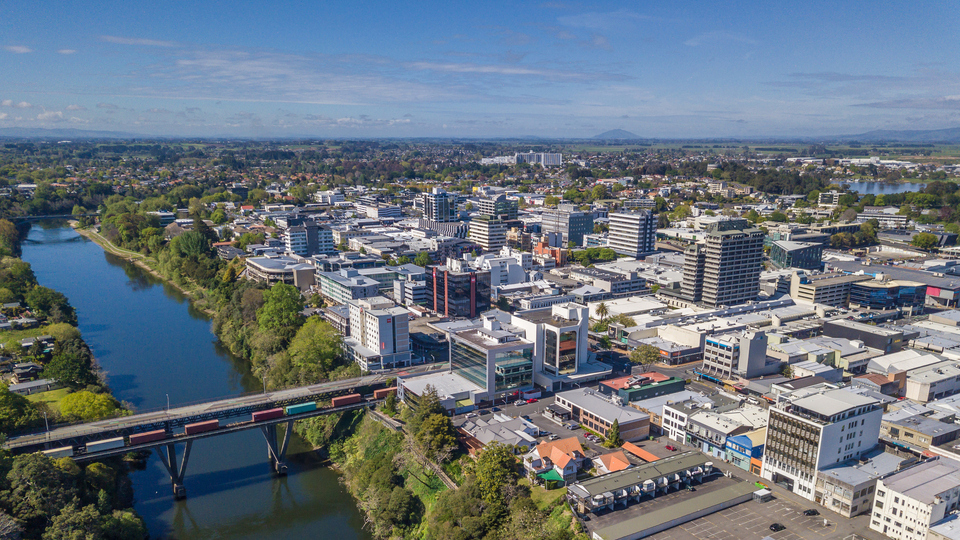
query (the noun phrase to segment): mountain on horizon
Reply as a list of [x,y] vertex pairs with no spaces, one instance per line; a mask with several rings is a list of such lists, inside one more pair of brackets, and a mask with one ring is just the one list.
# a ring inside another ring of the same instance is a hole
[[633,140],[640,139],[639,135],[620,129],[613,129],[592,137],[595,139],[609,140],[624,139]]
[[856,135],[846,135],[837,137],[844,140],[871,141],[879,142],[882,141],[890,141],[924,143],[932,143],[936,142],[955,143],[960,142],[960,127],[933,130],[875,130]]
[[52,139],[134,139],[153,138],[147,135],[124,132],[104,131],[71,129],[67,128],[63,129],[29,128],[15,127],[9,128],[0,128],[0,138],[29,138]]

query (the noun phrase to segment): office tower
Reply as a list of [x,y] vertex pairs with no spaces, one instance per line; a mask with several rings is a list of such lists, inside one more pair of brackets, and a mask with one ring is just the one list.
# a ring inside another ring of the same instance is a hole
[[506,234],[507,228],[504,221],[487,215],[483,215],[476,218],[470,222],[470,230],[469,235],[470,239],[478,244],[485,252],[489,252],[498,250],[506,244]]
[[497,218],[504,220],[516,220],[518,216],[518,201],[509,199],[502,194],[492,198],[481,198],[479,201],[479,207],[478,209],[480,214]]
[[700,303],[713,307],[738,305],[755,300],[759,292],[759,280],[763,250],[763,232],[752,226],[745,219],[732,219],[711,223],[707,226],[705,242],[695,247],[688,248],[685,253],[684,278],[682,285],[682,297],[687,301]]
[[433,188],[430,193],[422,193],[418,196],[424,213],[424,218],[429,221],[438,222],[449,222],[456,221],[457,215],[457,195],[452,193],[447,192],[441,188]]
[[411,361],[411,346],[409,336],[409,312],[381,295],[369,298],[346,301],[349,311],[350,337],[344,338],[344,350],[365,371],[370,371],[409,366]]
[[589,212],[578,211],[574,205],[568,204],[561,204],[558,208],[544,211],[542,217],[542,233],[560,233],[564,247],[571,241],[577,246],[582,244],[584,234],[589,234],[593,232],[593,215]]
[[634,212],[626,213],[617,212],[609,214],[609,235],[608,246],[618,253],[637,258],[655,251],[657,219],[655,215],[646,209]]

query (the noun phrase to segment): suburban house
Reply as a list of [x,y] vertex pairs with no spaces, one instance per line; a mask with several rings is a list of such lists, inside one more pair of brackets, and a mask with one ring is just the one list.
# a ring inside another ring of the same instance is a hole
[[616,451],[598,456],[593,459],[594,466],[598,474],[602,475],[626,469],[632,466],[627,456],[623,450],[616,450]]
[[577,436],[550,442],[543,442],[537,445],[524,459],[524,464],[529,476],[537,476],[544,480],[564,483],[576,480],[577,473],[585,459],[581,444]]

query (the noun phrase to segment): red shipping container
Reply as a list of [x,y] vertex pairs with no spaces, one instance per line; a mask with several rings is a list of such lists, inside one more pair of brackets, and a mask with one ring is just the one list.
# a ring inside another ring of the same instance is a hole
[[335,397],[332,401],[332,407],[338,407],[361,402],[361,394],[350,394],[350,395]]
[[219,420],[211,420],[203,422],[191,424],[185,426],[185,435],[191,435],[214,430],[219,429]]
[[253,413],[252,418],[254,422],[262,421],[282,417],[283,415],[283,408],[277,408],[273,409],[255,412]]
[[157,430],[148,432],[130,435],[129,439],[130,441],[130,445],[135,445],[147,443],[165,439],[168,436],[164,430]]
[[386,397],[391,394],[395,394],[397,390],[397,387],[392,387],[388,388],[380,389],[374,392],[374,399],[382,399]]

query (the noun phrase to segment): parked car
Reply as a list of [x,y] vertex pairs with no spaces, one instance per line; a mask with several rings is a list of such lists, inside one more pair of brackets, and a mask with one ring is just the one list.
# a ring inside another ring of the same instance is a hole
[[525,404],[526,404],[526,402],[522,400],[518,400],[514,402],[514,405],[519,407]]
[[495,407],[491,407],[490,411],[494,412],[498,412],[502,410],[498,407],[494,406]]
[[814,509],[808,509],[804,511],[803,510],[803,515],[808,516],[819,516],[820,514],[818,510]]
[[481,416],[487,415],[491,414],[491,412],[487,410],[482,410],[477,413]]
[[471,412],[466,415],[466,418],[473,418],[478,417],[478,414],[476,413]]
[[670,445],[666,445],[665,448],[666,450],[671,451],[676,451],[678,450],[677,447]]
[[785,526],[779,523],[774,523],[769,527],[771,531],[776,532],[782,531],[786,528]]
[[529,398],[531,399],[527,399],[526,402],[528,404],[537,403],[539,399],[535,398]]
[[561,438],[557,435],[553,434],[548,437],[548,439],[551,441],[555,441],[560,439]]

